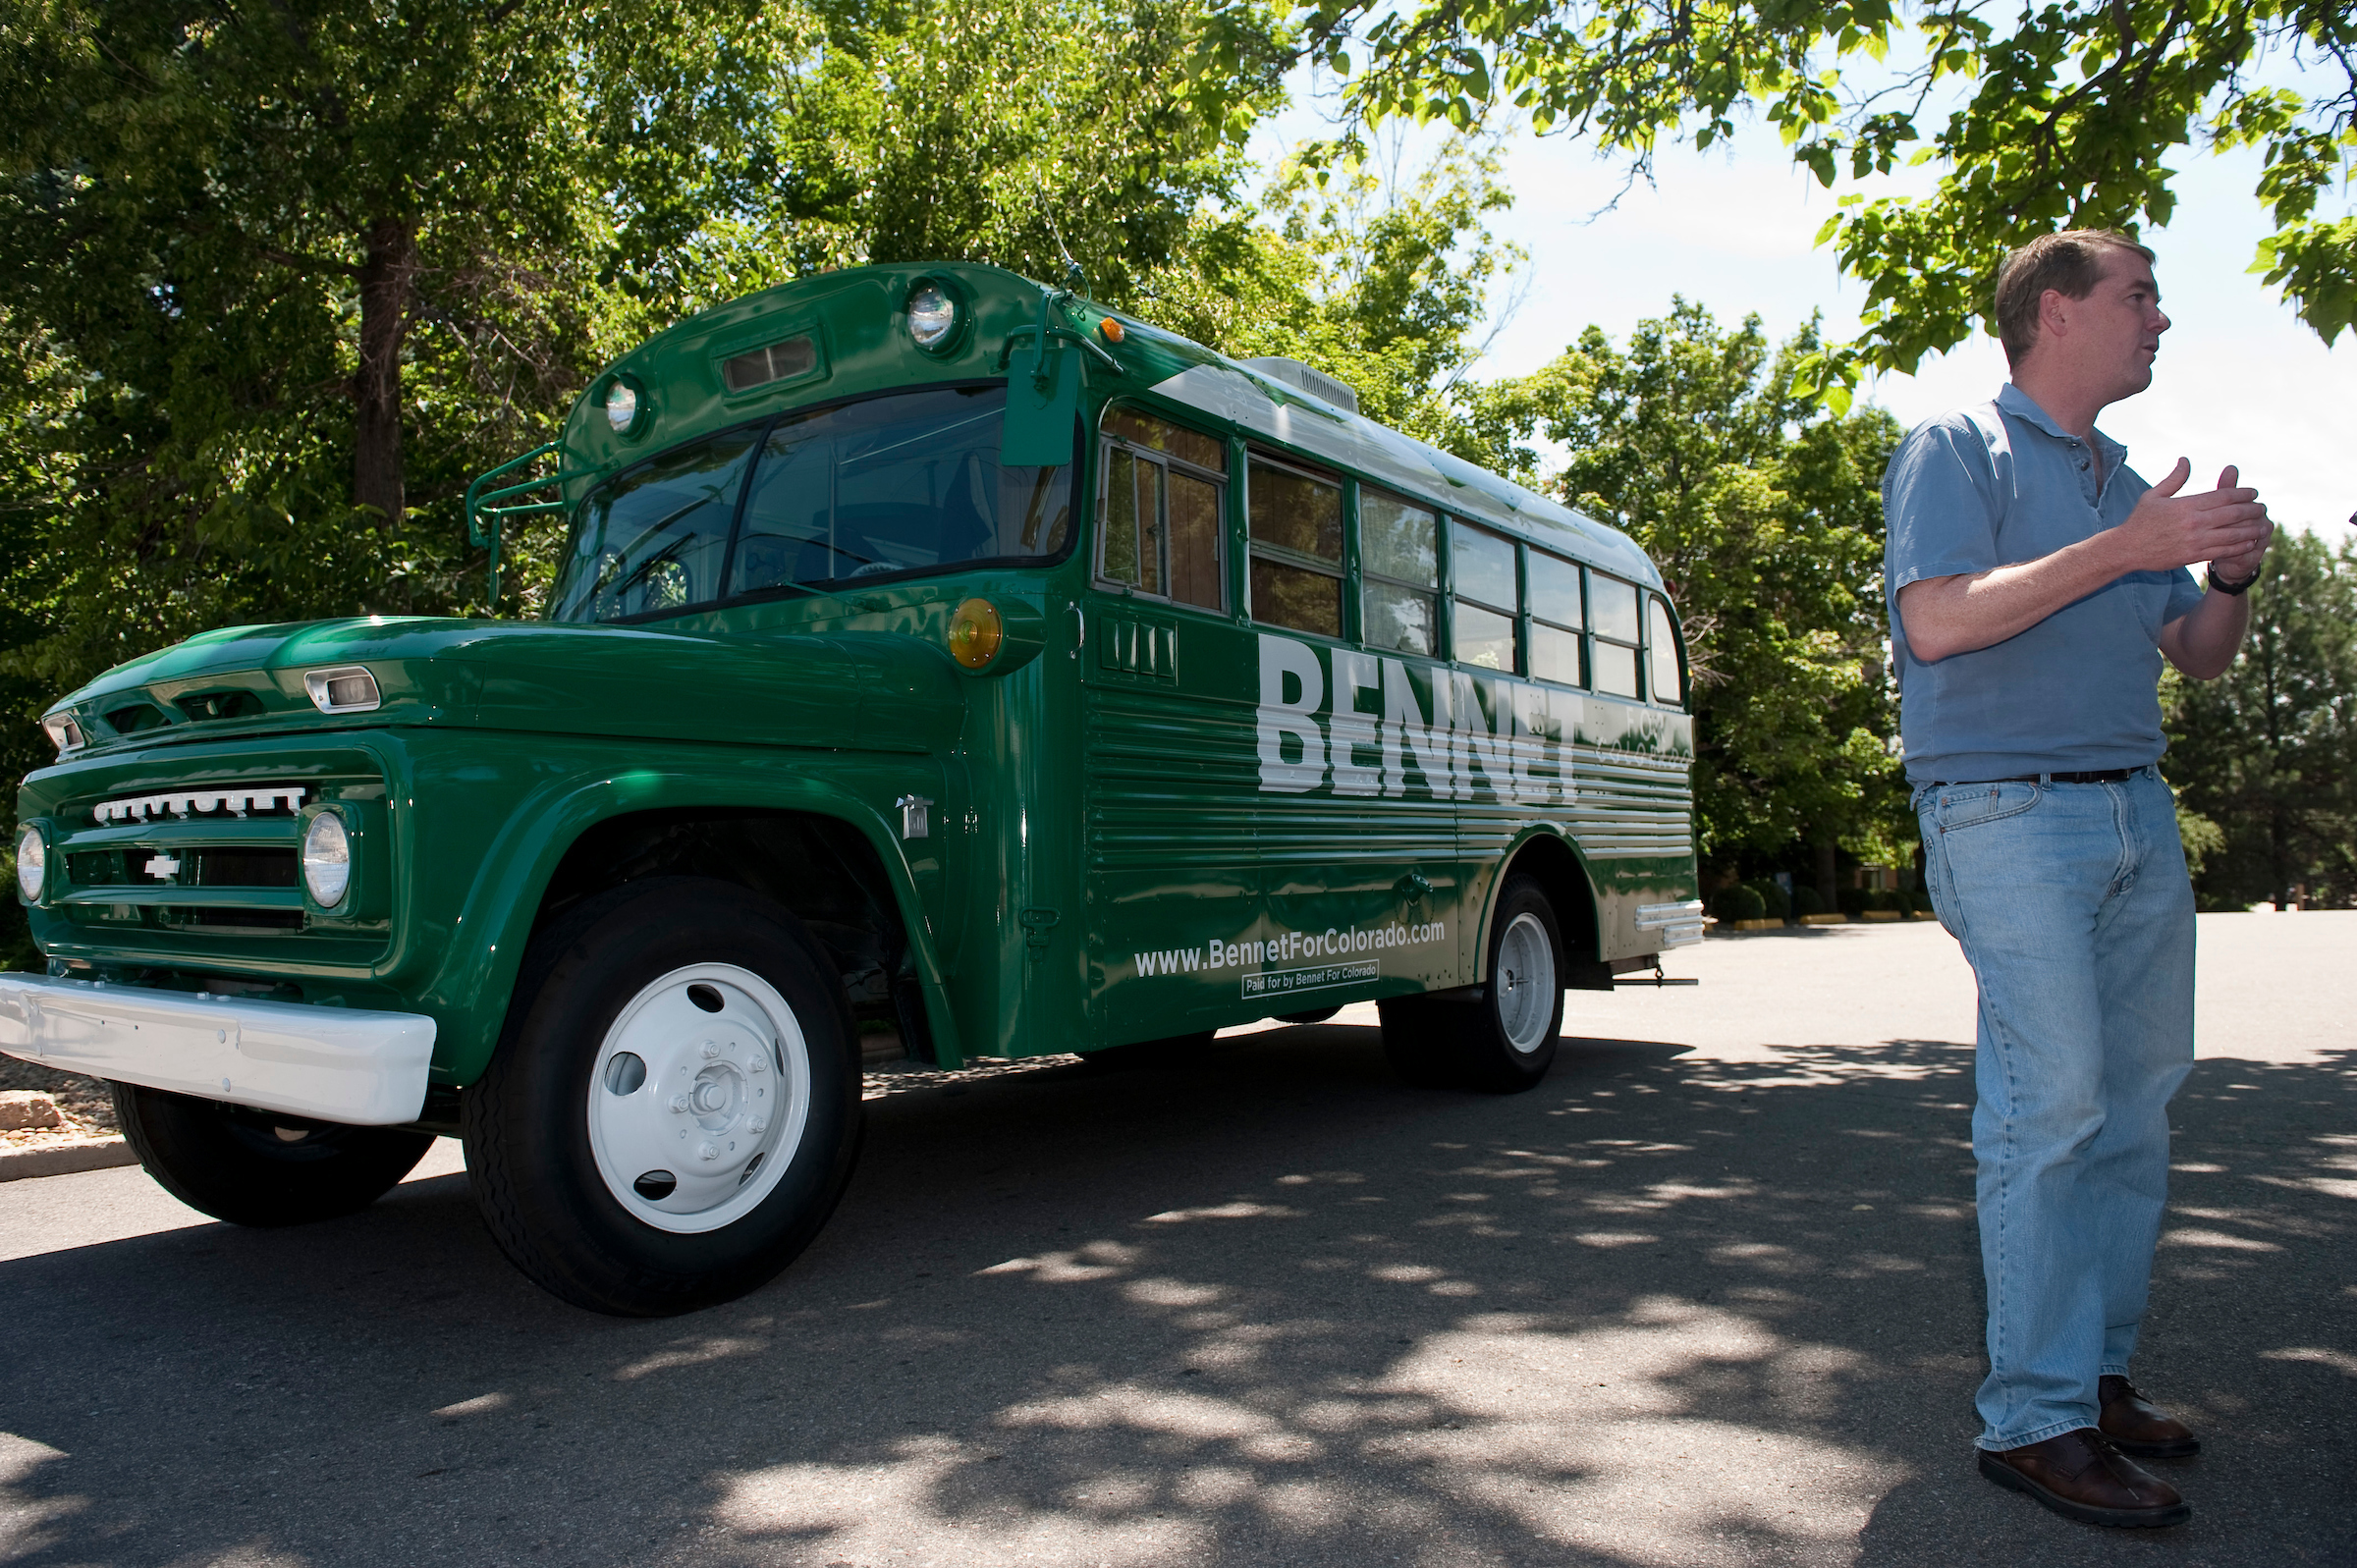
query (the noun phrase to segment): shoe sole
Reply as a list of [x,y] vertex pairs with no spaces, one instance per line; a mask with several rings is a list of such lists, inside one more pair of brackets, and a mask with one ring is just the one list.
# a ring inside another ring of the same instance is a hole
[[2181,1501],[2175,1505],[2146,1509],[2108,1509],[2072,1502],[2040,1486],[1983,1450],[1978,1461],[1981,1474],[2001,1487],[2026,1494],[2054,1512],[2077,1521],[2108,1528],[2165,1528],[2188,1522],[2192,1513],[2189,1503]]

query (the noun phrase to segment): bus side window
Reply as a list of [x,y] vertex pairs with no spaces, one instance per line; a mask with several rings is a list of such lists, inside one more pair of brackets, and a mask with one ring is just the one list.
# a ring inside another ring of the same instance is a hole
[[1579,568],[1570,562],[1533,548],[1528,555],[1528,592],[1533,622],[1529,673],[1536,678],[1572,686],[1582,685],[1581,633],[1584,624]]
[[1648,693],[1655,702],[1671,706],[1681,706],[1684,696],[1676,639],[1672,616],[1666,601],[1659,596],[1648,595]]
[[1591,663],[1594,689],[1604,694],[1633,698],[1639,696],[1639,662],[1641,638],[1638,591],[1633,584],[1591,571],[1589,607],[1593,632]]
[[1511,674],[1517,672],[1515,548],[1509,540],[1454,521],[1451,535],[1453,569],[1453,656],[1456,662],[1481,666]]
[[1227,448],[1219,440],[1118,406],[1104,413],[1102,521],[1098,579],[1127,586],[1138,592],[1218,612],[1224,606],[1222,529]]
[[1362,639],[1369,648],[1430,656],[1437,652],[1438,518],[1435,513],[1362,486],[1359,496]]
[[1330,478],[1281,464],[1256,453],[1251,459],[1248,480],[1248,523],[1250,538],[1250,593],[1253,620],[1261,622],[1338,638],[1342,635],[1343,568],[1342,487]]

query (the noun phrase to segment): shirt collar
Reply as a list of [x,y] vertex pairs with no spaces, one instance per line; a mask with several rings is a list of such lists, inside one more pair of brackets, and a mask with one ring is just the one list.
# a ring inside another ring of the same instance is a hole
[[[2058,440],[2076,443],[2078,438],[2064,430],[2029,396],[2009,381],[2001,388],[1995,401],[2000,409],[2023,420]],[[2102,463],[2102,470],[2107,479],[2124,460],[2126,449],[2099,429],[2094,431],[2096,453]]]

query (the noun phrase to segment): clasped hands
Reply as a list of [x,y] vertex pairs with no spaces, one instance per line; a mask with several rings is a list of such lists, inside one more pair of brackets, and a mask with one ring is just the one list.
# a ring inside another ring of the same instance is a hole
[[2230,464],[2221,471],[2217,488],[2206,493],[2180,494],[2190,475],[2190,462],[2181,458],[2170,472],[2148,490],[2119,528],[2136,552],[2139,568],[2165,570],[2207,562],[2213,577],[2236,584],[2256,576],[2275,529],[2253,488],[2237,486],[2238,469]]

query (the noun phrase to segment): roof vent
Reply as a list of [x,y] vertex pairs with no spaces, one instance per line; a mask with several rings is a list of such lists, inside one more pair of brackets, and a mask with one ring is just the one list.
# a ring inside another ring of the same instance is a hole
[[1260,356],[1239,361],[1245,366],[1267,377],[1353,413],[1358,413],[1358,395],[1352,387],[1299,360],[1283,356]]

